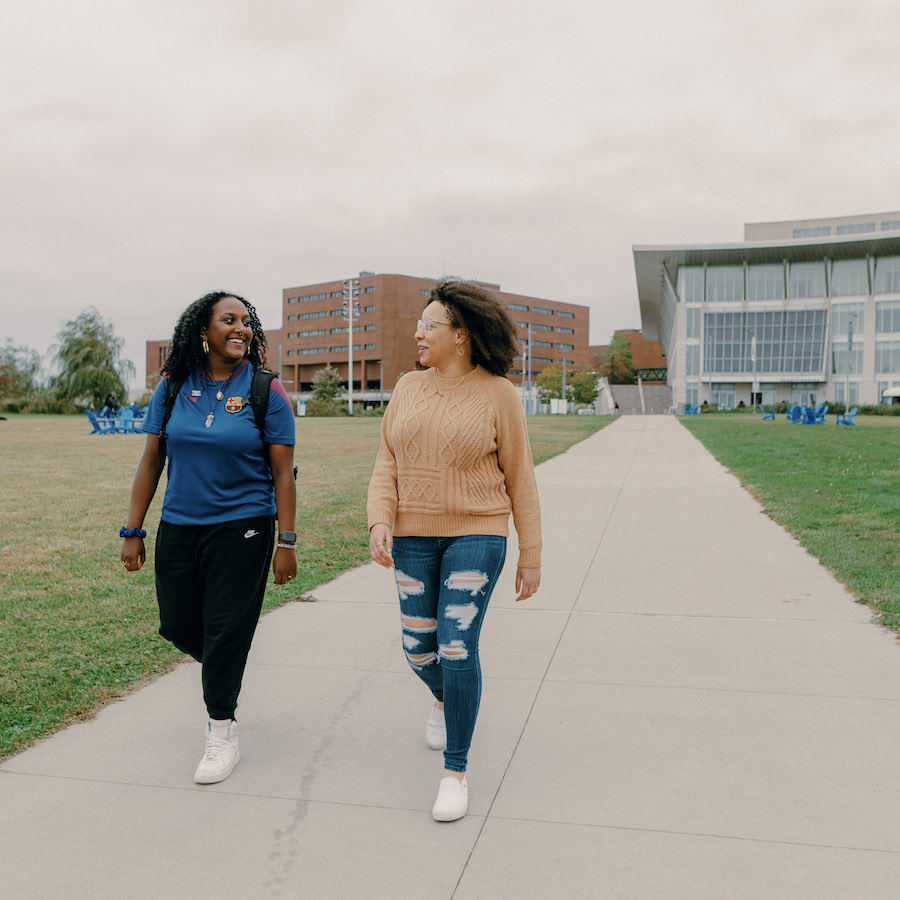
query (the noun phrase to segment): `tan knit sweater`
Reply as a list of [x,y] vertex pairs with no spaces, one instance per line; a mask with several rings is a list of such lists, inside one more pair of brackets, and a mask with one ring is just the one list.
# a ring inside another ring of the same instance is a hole
[[541,534],[539,500],[522,404],[512,383],[477,366],[472,372],[454,379],[440,378],[433,369],[405,374],[398,382],[384,416],[381,445],[369,486],[367,509],[369,528],[380,522],[392,527],[396,536],[449,537],[470,534],[508,535],[508,520],[511,511],[519,540],[519,567],[540,568]]

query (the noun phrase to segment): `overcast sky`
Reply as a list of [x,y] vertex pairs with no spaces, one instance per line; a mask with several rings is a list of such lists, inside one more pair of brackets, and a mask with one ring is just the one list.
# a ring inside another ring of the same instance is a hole
[[62,323],[93,304],[113,324],[144,382],[144,340],[168,337],[183,307],[210,289],[234,290],[256,303],[265,328],[279,328],[281,288],[354,276],[361,270],[428,276],[454,274],[497,282],[504,290],[591,306],[591,343],[605,343],[616,328],[640,327],[631,245],[740,241],[744,222],[898,210],[900,6],[895,0],[634,0],[439,0],[30,0],[6,8],[0,44],[4,133],[0,153],[3,339],[46,352]]

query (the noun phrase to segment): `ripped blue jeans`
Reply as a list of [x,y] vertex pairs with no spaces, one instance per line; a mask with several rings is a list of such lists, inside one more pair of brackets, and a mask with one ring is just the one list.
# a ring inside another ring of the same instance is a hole
[[409,664],[438,701],[443,701],[447,733],[447,747],[444,753],[445,768],[452,771],[464,772],[480,703],[482,678],[478,652],[479,634],[490,596],[503,567],[506,553],[506,538],[492,535],[466,535],[446,538],[418,537],[395,537],[393,546],[394,568],[400,603],[403,645]]

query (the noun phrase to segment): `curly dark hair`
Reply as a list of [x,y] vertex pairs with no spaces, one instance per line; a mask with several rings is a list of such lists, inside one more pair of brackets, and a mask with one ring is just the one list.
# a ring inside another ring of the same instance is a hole
[[471,347],[472,361],[481,366],[494,375],[505,376],[511,367],[515,358],[521,353],[514,324],[505,307],[494,295],[480,284],[455,277],[447,276],[440,279],[430,293],[428,302],[438,301],[446,308],[453,327],[465,329],[468,333]]
[[220,299],[230,297],[240,301],[247,309],[253,334],[247,355],[256,368],[265,367],[267,346],[265,335],[254,306],[240,295],[225,291],[212,291],[190,304],[180,317],[175,327],[170,352],[160,373],[176,379],[184,380],[193,369],[202,369],[206,363],[206,356],[203,352],[201,333],[210,323],[213,308]]

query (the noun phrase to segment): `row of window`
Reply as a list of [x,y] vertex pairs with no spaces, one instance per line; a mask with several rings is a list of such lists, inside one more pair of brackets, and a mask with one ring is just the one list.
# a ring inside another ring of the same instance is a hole
[[[289,297],[287,299],[288,304],[293,304],[303,302],[315,301],[325,299],[343,298],[345,294],[343,290],[337,290],[330,292],[324,292],[308,295]],[[364,290],[365,293],[373,293],[375,289],[374,286],[367,286]]]
[[[813,226],[809,227],[802,227],[793,229],[792,234],[794,239],[829,236],[831,235],[831,226]],[[836,225],[836,234],[843,235],[876,232],[876,222]],[[889,231],[900,230],[900,220],[881,220],[881,231]]]
[[[312,355],[333,352],[331,353],[342,352],[346,353],[347,349],[347,345],[340,345],[340,346],[308,348],[296,349],[291,349],[287,351],[287,356],[306,355]],[[353,344],[353,351],[370,350],[374,350],[376,345],[372,344],[359,345]]]
[[[574,345],[558,343],[554,345],[551,341],[532,340],[532,346],[545,347],[555,347],[562,350],[574,350]],[[520,340],[520,344],[527,346],[527,340]]]
[[900,293],[900,256],[876,258],[783,263],[718,266],[681,266],[677,276],[678,297],[685,303],[728,302],[820,298]]

